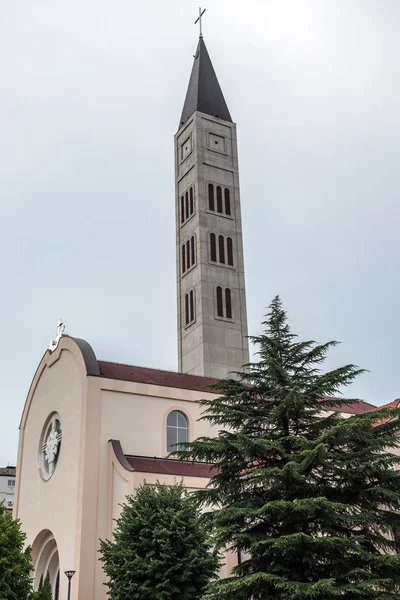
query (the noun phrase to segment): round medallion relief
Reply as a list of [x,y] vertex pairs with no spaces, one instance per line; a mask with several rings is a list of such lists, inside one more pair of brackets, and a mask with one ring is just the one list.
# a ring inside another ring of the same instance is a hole
[[51,477],[55,470],[57,465],[60,452],[62,436],[62,429],[59,414],[54,412],[48,418],[43,428],[40,440],[38,455],[39,471],[42,478],[47,481]]

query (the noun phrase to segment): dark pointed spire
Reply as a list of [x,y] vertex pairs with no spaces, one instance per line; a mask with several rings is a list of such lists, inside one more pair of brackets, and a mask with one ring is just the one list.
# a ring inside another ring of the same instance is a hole
[[186,96],[179,126],[180,129],[192,115],[196,111],[198,111],[226,121],[232,122],[232,120],[212,64],[202,36],[200,36]]

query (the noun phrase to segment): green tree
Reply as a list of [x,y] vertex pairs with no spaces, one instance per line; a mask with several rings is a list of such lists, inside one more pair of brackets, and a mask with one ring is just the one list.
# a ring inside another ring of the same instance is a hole
[[52,600],[53,598],[49,572],[47,572],[45,577],[43,580],[43,575],[41,576],[39,584],[38,591],[34,599],[35,600]]
[[186,492],[181,485],[170,486],[158,484],[154,486],[144,485],[137,490],[135,497],[129,497],[122,508],[121,516],[116,522],[113,541],[100,541],[100,550],[105,572],[109,578],[108,587],[111,600],[193,600],[201,598],[204,589],[211,578],[215,576],[218,568],[218,558],[212,547],[210,537],[193,497]]
[[30,598],[32,590],[32,581],[30,576],[32,567],[31,560],[31,551],[29,547],[24,549],[26,536],[21,530],[19,521],[13,519],[8,513],[3,503],[0,503],[0,596],[1,600],[25,600]]
[[394,554],[398,548],[391,533],[400,530],[400,472],[395,469],[399,459],[390,451],[398,446],[400,423],[397,412],[380,411],[344,418],[332,409],[343,408],[354,400],[331,398],[363,371],[350,364],[324,373],[321,366],[334,342],[319,345],[312,341],[301,342],[290,330],[280,299],[276,297],[269,308],[262,335],[252,338],[258,348],[259,362],[249,364],[237,378],[218,383],[219,399],[202,402],[205,409],[203,417],[216,427],[218,434],[215,438],[204,437],[186,445],[186,449],[178,453],[181,459],[211,462],[218,468],[207,490],[196,492],[201,503],[217,507],[209,516],[215,528],[218,548],[228,547],[241,553],[242,561],[229,578],[211,583],[206,598],[218,600],[326,600],[337,598],[344,600],[400,598],[400,557]]

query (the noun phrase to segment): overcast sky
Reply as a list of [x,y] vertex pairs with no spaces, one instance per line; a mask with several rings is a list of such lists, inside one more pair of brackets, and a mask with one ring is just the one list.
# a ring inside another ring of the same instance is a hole
[[[0,0],[0,228],[1,310],[0,466],[16,463],[19,420],[31,379],[61,316],[70,334],[90,341],[98,358],[173,370],[177,369],[173,137],[179,120],[199,33],[194,24],[199,4],[190,0],[56,0]],[[399,313],[400,91],[398,61],[400,53],[400,1],[389,0],[209,0],[204,20],[204,38],[233,118],[238,126],[249,332],[258,335],[265,308],[276,293],[281,295],[293,328],[302,338],[344,342],[330,355],[329,368],[350,361],[370,370],[349,389],[349,394],[379,405],[400,396],[399,365],[400,318]]]

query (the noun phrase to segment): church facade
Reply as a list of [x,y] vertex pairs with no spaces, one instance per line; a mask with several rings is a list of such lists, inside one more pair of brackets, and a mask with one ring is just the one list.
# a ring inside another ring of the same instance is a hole
[[[45,353],[33,378],[21,418],[14,514],[21,521],[33,554],[35,589],[42,574],[49,572],[56,600],[67,597],[67,570],[75,571],[71,588],[71,600],[105,600],[107,590],[99,554],[99,539],[111,538],[114,520],[120,513],[120,504],[142,483],[182,481],[190,491],[207,486],[210,474],[207,465],[181,462],[167,457],[177,444],[213,434],[212,426],[200,420],[199,400],[216,398],[208,386],[248,362],[247,326],[236,131],[204,43],[201,36],[175,141],[178,337],[179,372],[170,372],[98,360],[93,349],[87,341],[65,335],[61,326],[56,340]],[[227,553],[221,575],[227,575],[238,560],[234,554]],[[371,410],[373,406],[362,402],[346,408],[347,414]]]

